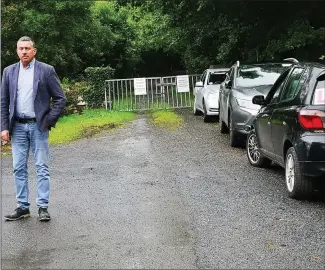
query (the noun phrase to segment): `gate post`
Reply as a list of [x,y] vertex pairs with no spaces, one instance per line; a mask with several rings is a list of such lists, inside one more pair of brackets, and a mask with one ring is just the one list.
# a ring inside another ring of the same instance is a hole
[[107,95],[106,86],[105,89],[105,108],[107,111]]
[[[104,81],[106,82],[105,89],[105,108],[107,111],[109,107],[109,110],[112,110],[112,103],[111,96],[110,81],[106,80],[108,81]],[[108,98],[107,95],[107,90],[108,92]]]

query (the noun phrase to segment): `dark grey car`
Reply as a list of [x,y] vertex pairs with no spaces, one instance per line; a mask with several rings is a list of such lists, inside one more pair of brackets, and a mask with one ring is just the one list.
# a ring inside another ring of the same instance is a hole
[[219,118],[219,128],[221,133],[230,133],[230,145],[233,147],[239,146],[240,142],[239,137],[247,134],[245,127],[253,120],[260,108],[260,106],[252,103],[252,98],[256,95],[261,95],[266,96],[271,88],[282,72],[290,67],[293,64],[289,62],[271,63],[265,63],[242,65],[241,66],[238,61],[235,65],[233,65],[227,74],[225,80],[220,87],[219,107],[220,111]]

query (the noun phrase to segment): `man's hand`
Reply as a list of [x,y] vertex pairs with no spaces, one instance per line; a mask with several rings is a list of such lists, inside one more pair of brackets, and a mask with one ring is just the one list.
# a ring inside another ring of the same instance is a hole
[[1,140],[5,142],[9,142],[9,131],[7,130],[5,130],[1,132]]

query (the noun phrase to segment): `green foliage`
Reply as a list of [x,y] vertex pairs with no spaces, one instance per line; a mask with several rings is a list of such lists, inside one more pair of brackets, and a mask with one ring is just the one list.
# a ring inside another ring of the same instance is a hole
[[24,3],[19,3],[14,1],[6,0],[1,1],[1,37],[2,41],[1,48],[1,64],[2,68],[17,61],[16,46],[17,41],[22,34],[21,25],[21,20],[17,18],[23,18]]
[[159,10],[155,10],[150,12],[142,7],[132,7],[128,6],[120,9],[127,17],[127,21],[130,26],[134,29],[135,33],[134,39],[132,43],[133,47],[139,55],[143,52],[153,50],[151,51],[156,51],[160,49],[169,50],[171,49],[171,39],[170,35],[172,34],[171,27],[168,15],[162,14]]
[[145,109],[153,110],[158,109],[165,109],[170,107],[169,104],[161,99],[158,99],[152,102],[147,100],[147,98],[144,98],[140,96],[136,96],[132,95],[133,96],[127,97],[115,98],[112,104],[112,110],[119,111],[135,111]]
[[288,52],[301,52],[301,49],[305,51],[305,55],[301,55],[304,59],[312,58],[316,60],[319,55],[319,51],[314,51],[313,53],[312,47],[321,49],[323,47],[324,49],[325,35],[325,27],[321,27],[317,29],[314,29],[307,20],[296,20],[289,25],[285,32],[281,35],[276,40],[272,40],[267,44],[263,53],[264,58],[268,58],[272,57],[277,54],[280,54]]
[[127,59],[132,59],[133,57],[132,53],[134,49],[132,45],[132,41],[135,37],[134,29],[128,24],[126,14],[120,10],[117,4],[113,1],[95,1],[95,2],[91,9],[92,14],[98,33],[96,39],[100,48],[101,55],[97,59],[91,66],[110,66],[118,72],[124,69],[125,63]]
[[[1,53],[2,69],[18,60],[15,50],[17,40],[25,34],[34,38],[38,50],[37,58],[54,66],[60,77],[76,78],[83,75],[86,67],[111,67],[115,70],[114,75],[120,78],[152,75],[152,73],[166,73],[157,75],[168,75],[178,69],[185,69],[190,73],[199,72],[211,65],[223,65],[228,66],[236,61],[256,61],[279,60],[285,57],[295,57],[302,60],[322,61],[325,49],[325,36],[324,1],[233,1],[199,0],[145,0],[76,1],[60,0],[3,0],[1,24],[2,49]],[[163,70],[156,68],[161,66]]]
[[83,89],[82,93],[83,100],[88,104],[86,105],[90,108],[98,108],[103,106],[104,105],[105,97],[105,80],[111,79],[114,73],[114,69],[110,67],[88,67],[85,71],[89,87]]
[[[91,35],[86,34],[93,29],[91,15],[89,7],[93,4],[89,1],[65,1],[37,0],[29,1],[25,0],[16,5],[15,1],[4,1],[2,4],[3,13],[2,22],[6,22],[2,26],[2,42],[3,46],[2,57],[2,65],[7,66],[18,59],[15,52],[16,43],[19,38],[24,35],[32,37],[36,44],[38,50],[37,57],[40,61],[46,62],[54,66],[61,76],[68,76],[80,70],[82,66],[83,61],[80,54],[80,48],[84,49],[93,45],[93,40]],[[84,54],[88,54],[86,50]]]
[[202,70],[212,64],[220,64],[229,65],[237,60],[244,61],[265,61],[275,59],[279,60],[285,57],[296,57],[300,60],[307,60],[316,61],[323,53],[325,48],[324,19],[322,13],[325,7],[325,2],[315,1],[274,2],[270,1],[265,2],[247,1],[186,0],[166,1],[162,0],[149,0],[149,7],[161,9],[163,13],[168,15],[172,22],[173,28],[177,30],[182,39],[177,39],[178,46],[183,53],[183,58],[187,69],[191,71]]
[[182,117],[171,110],[166,110],[162,111],[156,111],[152,112],[151,117],[151,122],[155,125],[159,127],[164,128],[171,130],[173,130],[181,126],[184,122],[184,121],[183,117]]
[[80,100],[81,97],[82,99],[82,93],[86,91],[87,88],[88,90],[88,86],[87,82],[83,81],[77,82],[79,81],[74,81],[70,80],[67,78],[63,78],[61,85],[64,92],[66,96],[66,106],[64,111],[64,115],[68,115],[76,113],[81,113],[83,109],[83,106],[79,106],[78,104]]
[[174,32],[169,25],[168,15],[163,15],[159,10],[153,11],[148,10],[136,1],[132,1],[131,5],[126,1],[96,1],[91,10],[95,21],[100,32],[99,33],[100,39],[97,38],[101,48],[102,53],[101,58],[97,61],[96,66],[109,65],[116,70],[115,75],[122,78],[129,77],[133,77],[137,76],[137,67],[145,61],[143,55],[149,52],[155,53],[160,50],[171,51],[171,47],[170,37]]

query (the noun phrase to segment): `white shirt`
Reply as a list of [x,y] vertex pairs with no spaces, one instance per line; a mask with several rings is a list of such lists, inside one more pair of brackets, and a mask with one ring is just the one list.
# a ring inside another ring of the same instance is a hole
[[34,118],[35,116],[34,106],[33,91],[34,69],[35,63],[35,59],[31,61],[25,69],[20,61],[20,64],[17,89],[16,112],[16,117],[21,118]]

